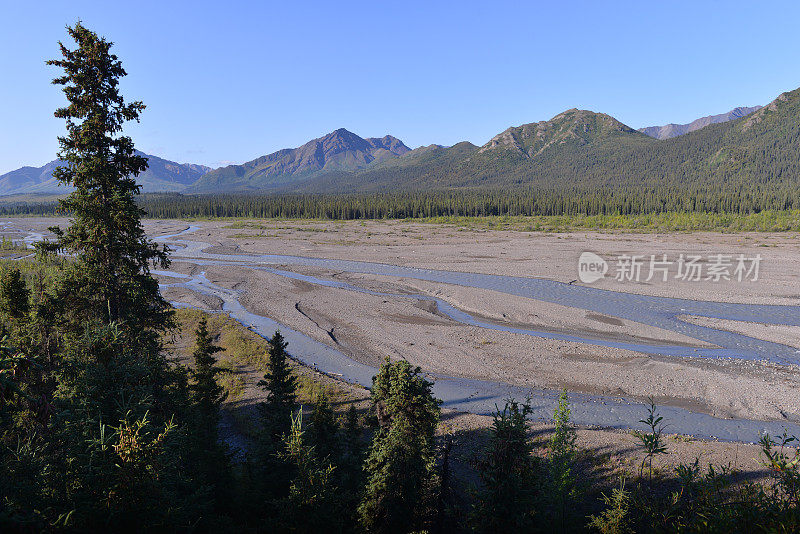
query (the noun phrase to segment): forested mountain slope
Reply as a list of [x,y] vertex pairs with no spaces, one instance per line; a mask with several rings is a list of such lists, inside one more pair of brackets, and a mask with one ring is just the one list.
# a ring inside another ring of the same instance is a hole
[[743,185],[770,188],[778,194],[785,188],[800,185],[800,89],[781,95],[766,107],[738,120],[712,125],[673,139],[658,140],[636,131],[606,115],[578,110],[570,110],[542,123],[529,124],[507,130],[479,148],[464,142],[449,148],[436,147],[412,151],[402,157],[352,173],[287,185],[280,190],[286,192],[363,192],[389,190],[445,189],[455,187],[499,187],[530,186],[550,188],[579,187],[649,187],[703,185],[716,188],[736,188]]
[[333,173],[352,171],[363,168],[373,163],[396,158],[410,151],[399,139],[389,135],[382,138],[363,138],[342,128],[322,137],[311,141],[296,149],[284,149],[242,164],[223,167],[209,173],[196,183],[192,189],[194,192],[239,191],[249,191],[279,188]]

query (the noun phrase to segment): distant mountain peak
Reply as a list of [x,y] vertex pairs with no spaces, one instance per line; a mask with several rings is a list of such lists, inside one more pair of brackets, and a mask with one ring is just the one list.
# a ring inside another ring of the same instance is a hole
[[[137,176],[136,181],[142,188],[142,192],[181,192],[211,169],[203,165],[186,163],[179,163],[171,161],[136,150],[135,154],[148,158],[148,168]],[[73,188],[60,184],[53,176],[53,171],[57,168],[63,166],[64,162],[56,159],[40,167],[26,166],[16,170],[0,175],[0,195],[25,194],[61,194],[70,192]]]
[[479,149],[480,153],[500,149],[507,149],[529,158],[535,157],[554,144],[574,143],[578,145],[585,145],[597,139],[620,133],[639,135],[636,131],[612,117],[606,114],[572,108],[556,115],[552,119],[509,128],[494,137]]
[[361,169],[375,162],[380,162],[399,157],[411,150],[401,141],[390,135],[379,138],[363,138],[344,128],[340,128],[320,137],[312,140],[299,147],[284,149],[255,159],[240,165],[234,165],[218,169],[209,173],[195,184],[194,189],[198,191],[215,190],[223,184],[241,190],[267,188],[277,185],[283,185],[323,174],[341,172],[349,172]]
[[762,105],[752,107],[737,107],[726,113],[702,117],[688,124],[675,124],[673,123],[662,126],[653,126],[639,129],[639,131],[651,137],[662,140],[675,137],[698,130],[712,124],[716,124],[738,119],[744,117],[762,109]]
[[358,135],[344,128],[339,128],[319,138],[312,140],[313,141],[319,141],[335,139],[339,139],[348,141],[353,142],[358,142],[358,140],[363,140]]

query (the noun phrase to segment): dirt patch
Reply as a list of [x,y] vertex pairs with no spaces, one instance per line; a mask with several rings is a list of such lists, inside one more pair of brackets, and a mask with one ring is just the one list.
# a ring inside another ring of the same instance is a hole
[[199,293],[183,287],[171,287],[163,290],[162,294],[167,301],[174,302],[205,310],[211,310],[216,311],[222,309],[222,300],[215,296]]
[[625,323],[620,319],[600,314],[588,313],[584,316],[588,319],[600,322],[604,324],[616,326],[624,326]]

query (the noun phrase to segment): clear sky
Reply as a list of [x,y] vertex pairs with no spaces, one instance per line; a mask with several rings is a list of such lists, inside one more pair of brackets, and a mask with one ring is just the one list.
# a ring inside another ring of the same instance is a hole
[[147,106],[140,123],[127,129],[140,150],[173,160],[217,166],[246,161],[282,148],[294,147],[342,126],[364,137],[393,134],[412,147],[434,143],[452,144],[465,139],[479,145],[509,126],[546,119],[573,106],[607,113],[633,127],[685,122],[736,107],[768,103],[781,92],[800,87],[800,2],[647,1],[428,1],[310,2],[171,1],[0,1],[0,174],[24,165],[41,165],[54,158],[63,122],[53,118],[53,110],[64,101],[58,87],[48,84],[58,71],[43,62],[58,55],[57,41],[68,39],[64,27],[78,20],[110,40],[129,74],[122,85],[125,98],[143,100]]

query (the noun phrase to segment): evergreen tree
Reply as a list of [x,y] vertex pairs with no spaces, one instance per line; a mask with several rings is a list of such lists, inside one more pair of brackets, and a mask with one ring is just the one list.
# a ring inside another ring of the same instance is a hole
[[363,438],[364,430],[359,420],[358,413],[355,407],[352,403],[344,418],[341,428],[341,452],[337,474],[338,484],[343,494],[343,506],[349,519],[354,526],[358,521],[356,512],[360,501],[364,485],[364,473],[363,469],[364,457],[364,447]]
[[493,424],[490,431],[489,445],[484,457],[478,464],[478,470],[483,489],[478,493],[473,515],[473,523],[475,531],[488,533],[509,532],[527,532],[532,530],[537,497],[534,459],[532,455],[532,445],[527,435],[527,417],[531,409],[529,402],[521,403],[512,400],[507,402],[502,411],[497,411],[493,417]]
[[[173,432],[181,418],[185,424],[191,409],[186,393],[186,376],[180,369],[167,367],[159,349],[137,338],[137,333],[116,324],[87,324],[83,334],[66,339],[57,378],[58,386],[54,395],[48,440],[44,447],[46,484],[42,489],[45,508],[57,516],[74,510],[65,526],[76,530],[119,529],[160,525],[185,526],[196,520],[196,514],[206,514],[204,507],[208,505],[207,488],[188,471],[183,432]],[[138,452],[154,436],[160,436],[166,427],[171,430],[157,440],[158,445]],[[129,469],[120,469],[125,447],[131,447]],[[122,493],[135,494],[141,492],[137,500],[115,498]],[[170,502],[170,507],[159,506],[163,502]]]
[[574,467],[577,458],[576,437],[576,432],[570,421],[571,412],[566,389],[561,392],[554,414],[555,428],[550,440],[547,458],[548,483],[545,497],[550,503],[551,523],[564,531],[576,526],[567,524],[571,517],[569,513],[570,505],[576,497],[577,491],[577,479]]
[[193,353],[194,367],[192,374],[194,381],[189,387],[196,417],[190,430],[195,442],[194,455],[199,476],[214,487],[216,496],[227,482],[226,474],[229,467],[225,448],[219,441],[218,427],[220,420],[220,407],[228,395],[218,383],[216,377],[222,370],[216,366],[217,361],[214,354],[223,350],[221,347],[214,345],[212,337],[208,331],[206,318],[202,317],[196,332],[196,346]]
[[12,318],[17,320],[27,315],[30,309],[30,292],[22,275],[18,268],[11,268],[9,269],[3,269],[0,275],[0,309]]
[[[151,261],[167,264],[167,253],[146,238],[134,198],[138,190],[134,177],[146,167],[146,161],[135,154],[130,138],[119,135],[124,122],[138,118],[142,103],[126,104],[118,90],[119,78],[126,75],[117,57],[109,52],[112,44],[78,23],[67,30],[78,46],[74,51],[59,43],[63,59],[47,62],[65,70],[53,83],[63,86],[69,105],[56,111],[56,116],[67,120],[67,136],[60,138],[60,157],[67,164],[54,172],[57,179],[76,188],[61,205],[74,217],[66,231],[53,227],[57,242],[41,245],[43,265],[56,271],[52,288],[36,287],[36,341],[31,344],[47,356],[31,383],[50,387],[37,387],[34,408],[42,430],[28,432],[19,439],[21,446],[8,471],[18,473],[35,468],[38,474],[36,493],[20,491],[6,497],[16,509],[35,513],[44,524],[83,531],[186,527],[207,515],[205,488],[184,468],[187,464],[184,424],[190,412],[186,372],[168,364],[159,336],[171,325],[171,313],[148,269]],[[57,261],[49,253],[60,249],[71,253],[69,260]],[[20,294],[17,276],[3,289]]]
[[43,245],[46,250],[66,250],[76,255],[76,259],[59,297],[70,303],[69,309],[87,313],[106,322],[122,320],[133,328],[164,328],[169,323],[170,307],[159,293],[157,281],[149,275],[149,264],[155,262],[166,268],[169,262],[166,249],[162,249],[147,238],[140,221],[143,211],[136,205],[135,196],[141,191],[134,178],[147,168],[147,159],[136,154],[131,138],[120,135],[124,122],[137,120],[145,105],[138,101],[126,103],[119,91],[119,79],[127,74],[116,56],[109,51],[113,44],[78,23],[66,29],[77,44],[76,50],[59,43],[62,59],[50,60],[47,64],[62,68],[64,73],[52,82],[63,87],[69,105],[56,110],[55,117],[66,119],[67,135],[59,138],[60,150],[57,156],[67,164],[54,170],[54,177],[62,184],[75,186],[74,192],[60,202],[62,209],[73,216],[67,231],[55,227],[51,228],[57,237],[57,242]]
[[444,437],[444,442],[442,446],[441,461],[436,509],[436,516],[433,529],[434,534],[440,534],[456,530],[458,522],[454,513],[457,507],[451,481],[452,477],[452,471],[450,463],[450,459],[453,443],[453,437],[452,433],[447,433]]
[[291,416],[291,426],[285,440],[285,450],[282,455],[291,467],[294,474],[289,487],[289,493],[281,514],[286,530],[292,532],[312,534],[323,532],[335,533],[344,531],[346,515],[341,513],[338,492],[334,480],[335,468],[326,460],[319,457],[314,446],[307,443],[302,426],[302,410],[298,410],[297,416]]
[[268,394],[267,400],[259,406],[261,417],[261,428],[251,455],[249,467],[262,501],[266,501],[267,515],[278,512],[282,501],[288,494],[290,481],[293,473],[293,467],[286,459],[284,453],[284,440],[291,428],[292,416],[297,407],[296,395],[297,381],[288,362],[287,343],[277,330],[269,341],[267,371],[258,385],[266,390]]
[[297,406],[296,394],[297,380],[292,371],[288,361],[289,357],[286,348],[288,344],[278,330],[269,341],[267,372],[258,384],[268,392],[268,399],[262,406],[262,416],[265,427],[274,440],[278,440],[289,431],[291,420],[291,415]]
[[306,431],[308,441],[315,449],[317,456],[322,459],[326,459],[338,465],[341,453],[340,437],[339,433],[340,427],[339,422],[325,392],[322,391],[317,395],[308,430]]
[[197,427],[193,430],[198,433],[206,444],[215,444],[218,439],[218,427],[220,416],[220,406],[228,396],[223,387],[217,383],[216,377],[222,370],[216,366],[217,360],[214,355],[224,349],[213,344],[213,339],[208,331],[206,318],[203,316],[195,333],[196,337],[196,346],[193,353],[194,369],[191,373],[195,381],[190,387],[192,394],[192,400],[198,415]]
[[423,378],[419,367],[414,368],[405,360],[393,363],[388,358],[373,381],[372,398],[380,426],[373,440],[365,465],[367,482],[364,495],[358,510],[360,521],[366,531],[384,533],[405,533],[421,528],[427,520],[431,506],[432,482],[435,476],[435,464],[433,438],[440,412],[439,401],[432,396],[432,383]]
[[344,456],[360,459],[363,447],[362,442],[363,429],[360,424],[357,410],[353,404],[351,404],[345,416],[342,430],[343,434],[343,440]]

